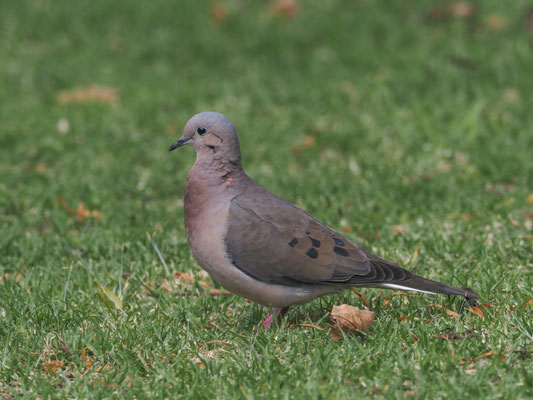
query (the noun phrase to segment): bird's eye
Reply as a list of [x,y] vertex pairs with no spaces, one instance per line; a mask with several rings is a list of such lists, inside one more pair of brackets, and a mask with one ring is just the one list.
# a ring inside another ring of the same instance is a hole
[[200,135],[205,135],[203,134],[207,133],[207,129],[205,127],[201,126],[200,126],[196,129],[196,133]]

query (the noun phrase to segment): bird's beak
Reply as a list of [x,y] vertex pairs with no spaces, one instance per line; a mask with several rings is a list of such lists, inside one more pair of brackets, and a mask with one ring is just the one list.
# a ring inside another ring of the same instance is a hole
[[186,136],[182,137],[173,143],[169,148],[169,152],[174,150],[186,144],[191,138],[192,137],[184,137]]

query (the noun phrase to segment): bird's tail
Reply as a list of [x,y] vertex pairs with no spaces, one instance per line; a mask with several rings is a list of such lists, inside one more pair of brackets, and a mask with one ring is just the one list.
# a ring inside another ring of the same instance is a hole
[[464,297],[468,302],[474,302],[480,296],[469,288],[461,289],[417,276],[413,276],[412,278],[397,283],[383,284],[382,287],[392,289],[399,289],[417,291],[435,294],[439,294],[456,295]]

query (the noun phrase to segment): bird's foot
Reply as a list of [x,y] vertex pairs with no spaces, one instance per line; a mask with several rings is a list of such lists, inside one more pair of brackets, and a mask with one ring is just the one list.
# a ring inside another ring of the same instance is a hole
[[289,309],[289,307],[284,307],[286,308],[276,308],[268,314],[268,315],[264,321],[263,324],[264,329],[268,329],[272,323],[274,319],[274,317],[276,317],[279,325],[281,325],[282,319],[285,315]]

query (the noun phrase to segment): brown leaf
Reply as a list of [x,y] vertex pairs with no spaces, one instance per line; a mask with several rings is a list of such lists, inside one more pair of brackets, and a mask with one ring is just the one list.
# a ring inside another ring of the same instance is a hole
[[403,292],[396,292],[398,293],[394,293],[393,292],[392,297],[398,296],[415,297],[417,296],[414,294],[410,294]]
[[363,303],[366,307],[370,307],[369,304],[366,299],[364,295],[360,292],[354,289],[352,289],[352,292],[358,295]]
[[200,285],[206,289],[209,289],[210,286],[209,283],[206,282],[202,280],[198,282]]
[[492,13],[488,18],[487,23],[489,28],[494,31],[503,29],[505,26],[505,21],[504,17],[499,14],[495,13]]
[[453,3],[452,2],[450,9],[453,16],[460,18],[466,18],[471,17],[474,13],[474,7],[470,3],[462,1],[458,1]]
[[516,103],[520,101],[520,95],[518,91],[517,90],[513,88],[509,88],[504,91],[503,95],[503,99],[507,102],[512,103]]
[[38,163],[35,169],[39,174],[44,174],[46,172],[46,168],[44,164],[40,163]]
[[227,18],[227,11],[225,7],[221,4],[218,2],[216,2],[211,5],[210,13],[212,18],[215,23],[220,23],[226,20]]
[[524,16],[524,25],[526,32],[530,33],[529,34],[533,33],[533,8],[529,8],[531,9],[527,10]]
[[92,369],[92,362],[93,364],[92,357],[91,357],[87,355],[87,351],[88,349],[91,353],[93,351],[87,346],[83,348],[81,352],[81,358],[84,362],[86,366],[87,369]]
[[[339,336],[340,332],[334,333],[335,328],[342,330],[346,333],[348,332],[352,332],[356,334],[362,331],[366,331],[375,317],[375,313],[345,304],[338,306],[333,306],[331,313],[331,320],[335,323],[335,327],[331,329],[330,336],[334,339]],[[340,335],[341,339],[342,335]]]
[[299,5],[298,0],[277,0],[273,6],[273,11],[279,15],[286,17],[294,17],[299,11]]
[[89,218],[91,217],[97,219],[101,217],[101,212],[96,210],[90,210],[86,208],[82,202],[79,202],[78,206],[76,210],[69,208],[67,203],[65,199],[59,198],[58,200],[66,209],[69,214],[75,215],[78,222],[82,222],[85,218]]
[[342,227],[341,230],[342,232],[347,233],[351,233],[353,231],[351,227]]
[[327,328],[331,329],[330,330],[330,335],[331,339],[335,340],[339,340],[343,339],[343,336],[338,326],[327,323],[326,324]]
[[183,272],[177,272],[175,273],[174,274],[174,278],[181,278],[190,283],[194,283],[194,278],[187,273]]
[[55,373],[59,368],[63,368],[65,365],[63,361],[55,360],[53,360],[47,363],[42,363],[42,366],[45,372],[50,373]]
[[533,193],[529,193],[531,194],[528,194],[527,198],[527,202],[533,204]]
[[305,147],[309,147],[313,146],[315,140],[314,136],[310,135],[306,135],[308,136],[305,136],[302,142],[302,146]]
[[447,308],[440,304],[429,304],[431,305],[427,305],[426,308],[433,307],[435,307],[443,309],[446,313],[447,315],[452,316],[456,318],[459,318],[459,314],[451,310],[447,309]]
[[234,345],[230,343],[225,341],[219,340],[218,340],[207,341],[209,342],[200,343],[199,346],[202,347],[211,344],[222,344],[230,346],[232,346]]
[[81,202],[79,202],[77,209],[72,212],[71,213],[76,216],[76,218],[78,222],[82,222],[84,219],[92,217],[96,219],[100,218],[101,214],[100,211],[95,210],[91,211],[90,209],[85,208],[84,204]]
[[386,306],[390,303],[390,298],[388,297],[384,299],[382,306],[382,308]]
[[533,303],[533,297],[530,297],[524,304],[522,307],[524,309],[529,305],[532,303]]
[[391,226],[391,231],[393,234],[397,234],[404,235],[406,234],[406,226],[402,225],[394,225],[396,226]]
[[481,318],[484,319],[484,314],[481,310],[480,307],[476,306],[470,306],[470,311],[471,311],[477,315]]
[[233,293],[229,291],[217,289],[214,289],[209,292],[209,294],[212,296],[219,296],[224,295],[222,296],[232,295]]
[[446,8],[442,7],[438,7],[432,9],[428,11],[426,16],[428,20],[435,21],[439,21],[449,16],[449,10]]
[[111,88],[92,85],[87,87],[77,88],[70,90],[59,92],[57,99],[61,104],[76,103],[98,102],[105,103],[113,102],[118,100],[118,94],[116,90]]
[[300,323],[298,324],[292,325],[287,328],[303,327],[307,327],[319,330],[325,330],[321,327],[313,324],[305,323]]
[[451,333],[435,334],[434,337],[441,339],[445,339],[451,341],[455,340],[470,339],[474,337],[474,335],[475,331],[473,329],[469,329],[463,333]]

